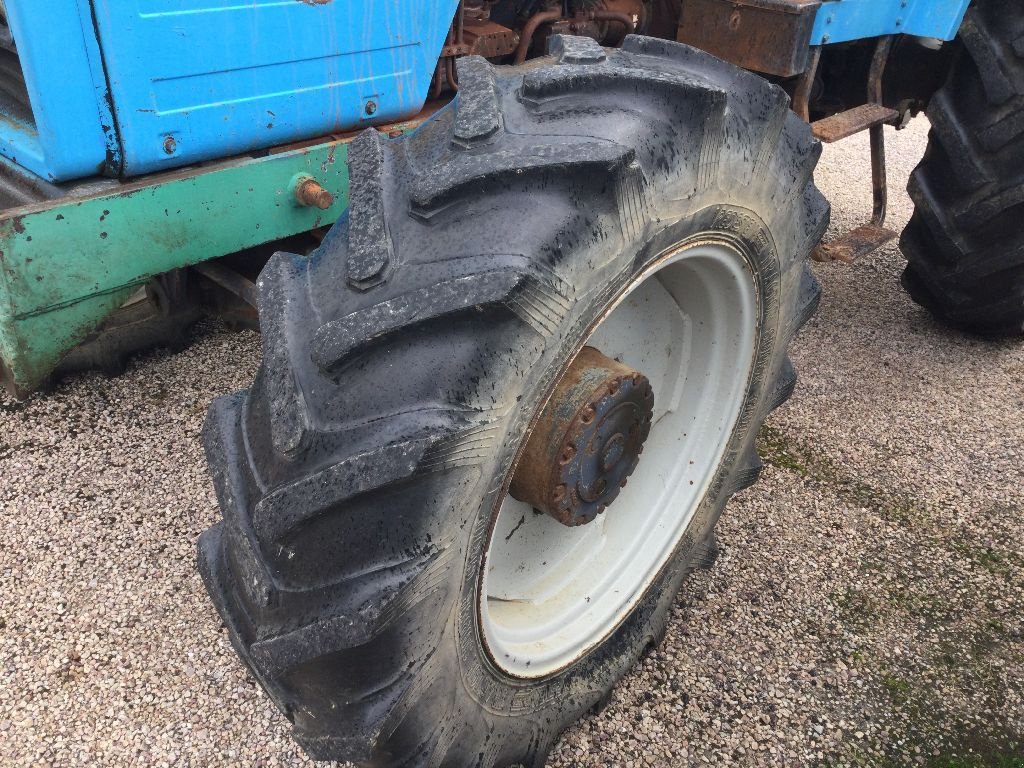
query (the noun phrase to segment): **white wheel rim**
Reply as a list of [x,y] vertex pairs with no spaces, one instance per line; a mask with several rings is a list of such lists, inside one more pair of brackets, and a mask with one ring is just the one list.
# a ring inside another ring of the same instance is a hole
[[564,668],[596,646],[625,618],[659,573],[687,529],[720,464],[744,402],[756,345],[757,293],[749,267],[739,251],[722,244],[700,244],[664,256],[630,285],[585,343],[647,375],[655,392],[653,425],[638,466],[614,503],[588,526],[567,527],[507,495],[502,503],[484,559],[480,606],[481,629],[493,662],[516,677],[543,677]]

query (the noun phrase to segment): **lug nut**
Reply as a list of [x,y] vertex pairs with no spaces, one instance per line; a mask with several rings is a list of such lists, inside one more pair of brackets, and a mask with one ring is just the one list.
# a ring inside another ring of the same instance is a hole
[[589,404],[580,412],[580,421],[584,424],[590,424],[596,416],[596,409],[594,404]]

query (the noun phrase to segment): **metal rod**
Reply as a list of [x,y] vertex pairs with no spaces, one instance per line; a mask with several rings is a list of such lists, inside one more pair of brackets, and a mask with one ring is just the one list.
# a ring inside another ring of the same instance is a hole
[[869,129],[871,153],[871,161],[873,196],[873,210],[871,223],[880,227],[884,226],[887,213],[887,179],[884,134],[884,125],[876,125]]
[[448,86],[454,91],[458,92],[459,88],[456,71],[455,70],[455,57],[448,57],[445,62],[445,73]]
[[614,21],[622,24],[626,27],[625,34],[627,35],[635,33],[635,24],[630,16],[621,12],[595,10],[587,13],[588,18],[597,21]]
[[793,109],[799,117],[806,122],[810,122],[809,107],[809,99],[820,62],[822,51],[822,46],[811,46],[808,64],[799,80],[793,96]]
[[[871,157],[873,208],[871,223],[879,227],[884,225],[887,214],[887,176],[884,131],[884,125],[880,124],[869,128]],[[893,44],[893,35],[880,37],[872,60],[868,81],[868,102],[882,104],[883,100],[883,78],[886,66]]]
[[520,41],[515,54],[514,63],[518,65],[524,63],[527,56],[535,34],[540,26],[545,23],[563,20],[563,16],[561,10],[554,10],[552,11],[543,11],[536,14],[529,19],[523,29]]
[[437,98],[442,93],[444,81],[443,62],[439,59],[435,68],[433,80],[433,85],[431,91],[431,98]]
[[192,269],[239,298],[247,304],[253,307],[257,307],[257,288],[255,284],[243,275],[225,266],[214,261],[208,261],[193,265]]
[[883,103],[882,81],[887,63],[894,41],[893,36],[889,35],[879,38],[872,61],[868,81],[868,101],[879,104]]

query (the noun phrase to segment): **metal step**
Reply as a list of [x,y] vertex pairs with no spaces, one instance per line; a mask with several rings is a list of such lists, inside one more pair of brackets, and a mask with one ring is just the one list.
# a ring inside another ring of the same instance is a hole
[[899,111],[874,103],[868,103],[814,122],[811,125],[814,136],[825,143],[832,143],[878,125],[895,122],[899,116]]

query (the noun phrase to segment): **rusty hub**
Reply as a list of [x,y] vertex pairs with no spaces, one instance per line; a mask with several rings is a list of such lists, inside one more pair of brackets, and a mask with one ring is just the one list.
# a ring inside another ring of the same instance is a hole
[[571,527],[589,523],[615,499],[637,465],[644,443],[650,432],[653,409],[653,392],[647,377],[591,347],[584,347],[562,377],[542,413],[529,439],[510,487],[511,495]]

